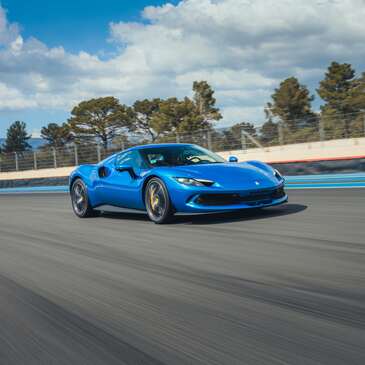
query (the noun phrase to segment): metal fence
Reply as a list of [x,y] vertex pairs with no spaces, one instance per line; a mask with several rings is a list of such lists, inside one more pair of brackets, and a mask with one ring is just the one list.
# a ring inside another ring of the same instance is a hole
[[246,150],[252,148],[262,148],[298,143],[325,141],[336,139],[354,138],[365,137],[365,116],[362,114],[348,123],[349,119],[343,118],[335,126],[327,120],[318,120],[312,125],[298,128],[294,130],[282,123],[277,123],[270,126],[266,125],[266,131],[260,126],[255,126],[255,128],[240,126],[197,131],[191,133],[163,135],[154,141],[148,140],[145,136],[133,134],[115,139],[107,149],[100,144],[93,142],[79,141],[61,148],[55,148],[44,146],[37,150],[4,154],[0,154],[0,172],[6,172],[65,167],[98,162],[114,153],[136,145],[151,143],[170,143],[174,142],[181,143],[194,143],[200,145],[216,152],[240,150]]

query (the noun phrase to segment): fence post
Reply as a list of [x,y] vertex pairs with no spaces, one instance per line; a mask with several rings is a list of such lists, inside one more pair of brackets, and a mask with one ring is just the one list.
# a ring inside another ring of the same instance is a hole
[[18,156],[17,152],[14,152],[15,158],[15,165],[16,171],[19,171],[19,165]]
[[208,131],[207,134],[207,139],[208,149],[211,150],[212,150],[212,136],[211,131]]
[[[180,143],[180,135],[178,134],[176,134],[176,143]],[[364,122],[365,124],[365,119]]]
[[33,153],[34,164],[34,168],[36,171],[38,167],[37,160],[37,153],[35,150]]
[[78,166],[79,165],[78,154],[78,150],[76,142],[74,145],[74,156],[75,166]]
[[55,170],[57,167],[57,161],[56,150],[53,146],[52,148],[53,160]]
[[247,150],[246,136],[244,131],[241,127],[241,147],[244,153],[245,152],[246,154]]
[[284,138],[283,127],[281,122],[279,122],[278,125],[278,130],[279,140],[279,144],[281,147],[284,143]]
[[99,143],[96,145],[97,149],[97,157],[99,163],[101,160],[101,147]]

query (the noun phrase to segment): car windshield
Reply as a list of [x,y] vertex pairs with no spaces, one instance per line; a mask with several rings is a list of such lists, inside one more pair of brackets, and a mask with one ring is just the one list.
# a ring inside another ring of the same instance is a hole
[[185,145],[187,146],[154,147],[141,149],[140,152],[145,161],[150,167],[165,166],[179,166],[186,165],[209,164],[223,163],[226,161],[216,154],[203,148],[195,146]]

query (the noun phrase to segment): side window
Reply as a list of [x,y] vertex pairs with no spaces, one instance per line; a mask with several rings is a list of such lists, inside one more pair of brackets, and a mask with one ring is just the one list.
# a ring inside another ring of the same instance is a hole
[[151,153],[146,155],[149,163],[152,167],[159,166],[164,166],[168,165],[165,160],[165,155],[161,153]]
[[138,151],[134,150],[133,151],[129,151],[121,153],[122,154],[117,155],[115,162],[116,167],[117,166],[124,165],[132,166],[134,168],[138,169],[143,167],[142,160],[142,159]]
[[203,151],[200,151],[196,149],[185,149],[182,154],[182,156],[181,156],[183,161],[194,161],[194,159],[200,161],[198,160],[202,161],[215,162],[214,158],[213,158],[207,154]]

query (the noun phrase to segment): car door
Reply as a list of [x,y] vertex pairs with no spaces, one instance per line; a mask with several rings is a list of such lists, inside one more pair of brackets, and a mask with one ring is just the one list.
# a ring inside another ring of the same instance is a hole
[[[106,204],[121,207],[136,209],[141,209],[141,200],[140,196],[141,180],[140,176],[141,168],[141,159],[138,151],[136,150],[122,152],[109,162],[109,165],[104,167],[109,171],[105,176],[100,178],[100,192]],[[129,166],[133,168],[134,176],[128,171],[119,171],[117,167],[122,166]]]

